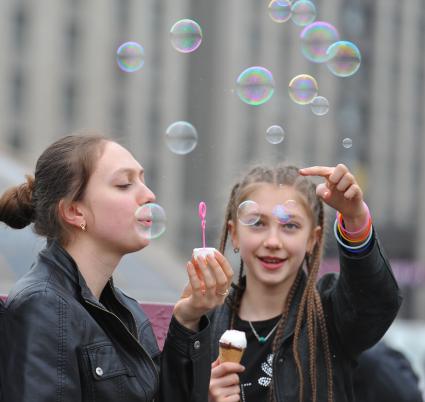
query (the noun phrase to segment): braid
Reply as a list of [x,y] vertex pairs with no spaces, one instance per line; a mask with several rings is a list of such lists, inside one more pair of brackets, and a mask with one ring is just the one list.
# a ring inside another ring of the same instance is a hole
[[245,285],[243,279],[243,261],[241,258],[240,263],[240,265],[238,283],[235,287],[234,285],[235,290],[235,294],[231,301],[231,308],[232,310],[230,320],[230,329],[233,329],[236,315],[239,313],[239,310],[243,294],[245,289]]
[[219,251],[223,254],[224,254],[226,245],[227,243],[229,230],[228,229],[228,224],[229,222],[232,218],[232,212],[234,208],[235,196],[236,193],[240,185],[241,184],[237,183],[233,186],[226,210],[225,215],[225,217],[222,229],[219,246]]
[[[314,290],[314,299],[316,308],[315,308],[317,315],[323,350],[324,350],[324,355],[327,374],[328,396],[328,402],[333,402],[333,373],[331,355],[329,343],[329,339],[327,330],[326,321],[320,296],[316,288]],[[320,203],[319,218],[319,222],[322,228],[324,227],[324,216],[323,203]]]
[[302,365],[299,351],[298,346],[298,342],[300,335],[304,312],[305,312],[307,296],[307,292],[304,291],[300,302],[298,308],[295,327],[294,331],[293,352],[294,358],[296,365],[300,385],[299,386],[299,401],[303,402],[304,382],[304,378],[302,369]]

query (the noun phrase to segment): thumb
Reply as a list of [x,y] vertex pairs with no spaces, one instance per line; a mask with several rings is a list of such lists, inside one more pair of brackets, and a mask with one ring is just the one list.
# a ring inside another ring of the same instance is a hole
[[213,368],[217,367],[220,363],[219,358],[218,358],[212,363],[211,368]]
[[331,195],[331,191],[330,190],[325,183],[319,183],[316,188],[316,195],[324,200],[328,200]]

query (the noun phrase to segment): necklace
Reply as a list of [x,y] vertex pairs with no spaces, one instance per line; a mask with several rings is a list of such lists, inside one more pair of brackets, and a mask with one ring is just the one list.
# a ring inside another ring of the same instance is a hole
[[260,344],[264,344],[274,332],[278,326],[280,322],[280,318],[277,323],[265,337],[259,336],[252,324],[251,321],[248,321],[249,324],[252,331],[254,335],[257,339]]

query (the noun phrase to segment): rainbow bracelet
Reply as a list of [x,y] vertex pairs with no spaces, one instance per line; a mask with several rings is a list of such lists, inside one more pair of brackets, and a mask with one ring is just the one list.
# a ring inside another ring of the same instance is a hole
[[369,208],[365,202],[363,200],[363,205],[366,207],[368,218],[365,224],[359,229],[352,232],[346,229],[342,226],[342,221],[343,221],[341,212],[337,211],[336,210],[336,215],[337,219],[341,222],[341,225],[345,234],[349,235],[356,235],[365,231],[369,224],[372,218],[370,214]]
[[351,246],[344,243],[340,238],[338,234],[338,220],[335,220],[334,229],[334,234],[337,241],[343,248],[348,250],[351,252],[355,253],[359,253],[365,251],[368,247],[372,238],[373,233],[372,226],[371,227],[369,231],[369,233],[366,239],[362,244],[354,246]]
[[367,229],[367,230],[363,236],[355,239],[353,239],[349,237],[343,233],[343,227],[342,229],[341,224],[338,220],[338,231],[341,237],[346,241],[350,243],[360,243],[364,242],[367,238],[369,234],[371,225],[371,221],[370,220],[370,224]]

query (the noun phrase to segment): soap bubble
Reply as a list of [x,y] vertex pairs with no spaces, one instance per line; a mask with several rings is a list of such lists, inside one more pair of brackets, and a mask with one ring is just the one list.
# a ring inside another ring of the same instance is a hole
[[176,22],[172,27],[170,31],[171,41],[173,47],[178,51],[182,53],[189,53],[194,51],[201,45],[202,39],[202,32],[201,28],[198,23],[192,20],[188,19],[183,19]]
[[292,4],[291,8],[292,16],[292,20],[296,25],[301,26],[305,26],[311,23],[315,20],[316,16],[316,7],[311,1],[307,0],[298,0]]
[[306,74],[302,74],[295,77],[290,81],[289,86],[289,94],[291,99],[296,103],[301,105],[305,105],[310,103],[318,94],[318,85],[316,80],[311,76]]
[[135,42],[127,42],[118,47],[116,56],[118,65],[120,69],[126,72],[133,72],[137,71],[143,67],[144,63],[144,51],[143,47],[139,44]]
[[277,125],[272,125],[267,129],[266,134],[266,139],[269,143],[274,144],[278,144],[282,142],[284,138],[285,133],[283,128],[281,126]]
[[238,208],[237,213],[237,217],[240,223],[245,226],[250,226],[256,224],[260,219],[261,214],[260,213],[260,209],[258,205],[255,201],[250,200],[246,200],[241,203]]
[[272,75],[270,71],[263,67],[255,66],[246,69],[241,73],[237,79],[237,94],[242,101],[248,104],[257,106],[265,103],[271,98],[274,92],[275,83]]
[[348,77],[356,73],[360,66],[361,60],[361,55],[359,50],[356,45],[351,42],[345,41],[338,41],[333,44],[328,48],[327,53],[328,58],[327,65],[328,69],[335,75],[339,77]]
[[288,21],[291,17],[291,2],[286,0],[271,0],[268,7],[269,15],[270,17],[274,22],[281,23]]
[[174,153],[180,155],[184,155],[190,153],[196,147],[198,139],[198,135],[196,130],[193,125],[185,121],[177,121],[169,126],[166,131],[166,143],[169,149]]
[[165,232],[166,228],[166,217],[164,209],[160,205],[153,203],[149,203],[139,207],[136,211],[135,216],[138,224],[137,228],[140,234],[145,238],[150,240],[155,239],[159,237]]
[[339,41],[339,34],[335,27],[327,22],[317,21],[305,27],[300,35],[301,43],[301,49],[304,56],[309,60],[316,63],[322,63],[327,61],[330,57],[327,53],[328,48],[335,42]]
[[352,139],[347,137],[343,139],[342,144],[344,148],[348,149],[352,147]]
[[317,96],[310,102],[311,109],[313,113],[314,114],[318,116],[322,116],[327,114],[329,110],[329,102],[326,97],[321,96]]

